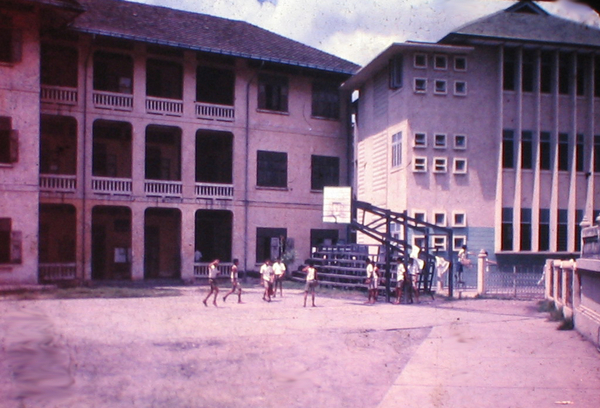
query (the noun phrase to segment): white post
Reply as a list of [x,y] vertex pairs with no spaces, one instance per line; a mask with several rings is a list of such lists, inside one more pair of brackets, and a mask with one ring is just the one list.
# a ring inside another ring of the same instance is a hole
[[485,287],[486,269],[488,254],[483,248],[478,255],[477,266],[477,295],[481,295],[485,294]]

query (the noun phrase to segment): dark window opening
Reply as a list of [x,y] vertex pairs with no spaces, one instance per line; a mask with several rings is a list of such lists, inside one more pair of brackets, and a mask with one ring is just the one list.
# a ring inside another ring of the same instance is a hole
[[256,264],[261,263],[268,259],[274,260],[282,256],[284,251],[285,243],[287,239],[287,228],[256,228]]
[[521,167],[524,169],[533,169],[533,150],[532,131],[522,131],[521,150]]
[[583,172],[584,170],[584,135],[582,134],[577,134],[576,139],[576,152],[575,150],[576,156],[575,161],[576,171],[579,172]]
[[596,97],[600,97],[600,56],[596,56],[595,58],[594,65],[594,96]]
[[583,55],[579,54],[581,55],[577,55],[577,60],[576,83],[576,94],[579,96],[584,96],[586,93],[586,82],[589,63],[589,59],[587,55]]
[[502,208],[502,219],[501,242],[501,250],[508,251],[513,250],[513,208]]
[[201,255],[201,259],[195,261],[198,262],[210,262],[217,258],[223,262],[231,262],[232,258],[231,252],[232,248],[233,212],[221,210],[197,210],[195,216],[195,251],[199,251]]
[[568,210],[564,209],[559,209],[558,212],[557,238],[557,251],[567,251],[568,247]]
[[183,82],[183,71],[182,64],[177,62],[153,59],[148,59],[146,65],[146,92],[147,96],[182,100]]
[[233,135],[228,132],[222,132],[199,130],[196,134],[196,182],[218,183],[229,184],[233,182],[232,178],[233,156]]
[[0,14],[0,62],[13,63],[20,62],[21,60],[22,36],[21,31],[17,30],[13,27],[13,22],[11,17]]
[[594,138],[593,154],[594,156],[594,170],[592,170],[596,173],[600,173],[600,135],[595,135]]
[[0,263],[11,263],[11,242],[12,220],[9,218],[0,218]]
[[101,120],[96,120],[93,126],[93,140],[92,173],[94,176],[105,177],[130,178],[132,173],[132,128],[130,124],[125,122],[117,122]]
[[390,60],[389,70],[390,80],[389,85],[391,89],[397,89],[403,87],[403,55],[399,54]]
[[257,151],[257,185],[264,187],[287,187],[287,153],[281,152],[261,151]]
[[93,84],[94,90],[128,94],[133,94],[133,60],[131,56],[122,54],[97,51],[94,55],[94,77]]
[[539,251],[548,251],[550,248],[550,209],[540,209],[539,214]]
[[559,94],[570,94],[570,74],[571,70],[570,63],[570,54],[560,53],[559,56],[559,67],[558,88]]
[[503,90],[515,90],[516,84],[516,62],[517,64],[516,55],[516,49],[512,48],[505,48],[504,51],[503,74]]
[[534,51],[528,50],[524,50],[522,54],[522,92],[534,92],[535,74],[535,69],[536,55]]
[[520,247],[522,251],[530,251],[532,248],[532,212],[530,208],[522,208],[521,211],[520,239]]
[[146,132],[146,150],[145,173],[145,178],[153,180],[166,180],[181,181],[181,130],[175,127],[171,127],[152,125],[147,127]]
[[312,86],[312,117],[319,117],[331,119],[339,119],[340,111],[340,96],[337,84],[315,82]]
[[310,232],[311,252],[312,252],[312,248],[316,248],[322,245],[326,245],[328,246],[337,244],[339,237],[339,231],[335,229],[311,229]]
[[288,112],[288,92],[289,94],[288,78],[279,76],[263,74],[259,76],[258,89],[258,109],[269,110],[283,112]]
[[311,190],[322,190],[326,186],[339,186],[339,158],[337,157],[320,156],[312,155],[311,158]]
[[581,249],[581,236],[582,228],[580,224],[583,220],[584,210],[576,210],[576,214],[575,237],[574,235],[575,243],[574,241],[575,247],[575,251],[580,251]]
[[19,142],[18,135],[18,131],[12,128],[12,121],[11,117],[0,117],[0,163],[7,164],[18,162],[18,146]]
[[74,117],[60,116],[42,115],[40,126],[40,174],[72,175],[76,175],[77,151],[77,123]]
[[547,51],[542,51],[541,55],[540,80],[540,93],[551,93],[554,73],[554,53]]
[[211,67],[198,66],[196,74],[196,101],[201,102],[233,106],[234,102],[235,76],[234,72],[230,70]]
[[97,280],[127,280],[131,279],[131,264],[132,230],[131,226],[132,220],[132,213],[130,208],[114,206],[95,206],[92,210],[92,279]]
[[540,170],[551,170],[551,136],[550,132],[540,132]]
[[558,154],[558,171],[569,171],[569,138],[568,134],[564,133],[559,133]]
[[144,278],[172,278],[181,278],[181,211],[177,209],[157,208],[149,208],[145,211],[144,230]]
[[514,131],[510,130],[503,130],[502,157],[502,162],[503,168],[514,168]]
[[40,65],[41,83],[45,85],[77,88],[78,84],[78,53],[76,49],[69,47],[43,43],[41,47],[41,58]]

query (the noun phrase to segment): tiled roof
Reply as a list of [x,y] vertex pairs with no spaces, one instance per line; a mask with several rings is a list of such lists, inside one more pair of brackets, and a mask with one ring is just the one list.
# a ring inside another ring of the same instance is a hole
[[355,64],[245,22],[226,19],[213,16],[118,0],[78,0],[87,9],[70,25],[73,29],[85,32],[131,39],[146,42],[156,43],[184,48],[230,55],[257,60],[267,61],[339,73],[353,74],[359,67]]
[[461,38],[474,37],[481,39],[508,41],[533,42],[596,47],[600,46],[600,30],[590,26],[561,18],[542,11],[538,13],[526,12],[519,12],[509,8],[474,21],[452,32],[439,41],[443,43],[453,43]]

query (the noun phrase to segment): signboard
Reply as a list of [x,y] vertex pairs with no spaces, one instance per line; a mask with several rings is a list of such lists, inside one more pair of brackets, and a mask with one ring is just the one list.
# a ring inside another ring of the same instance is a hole
[[352,192],[351,187],[324,187],[323,196],[323,222],[342,224],[349,224],[351,221],[351,200]]

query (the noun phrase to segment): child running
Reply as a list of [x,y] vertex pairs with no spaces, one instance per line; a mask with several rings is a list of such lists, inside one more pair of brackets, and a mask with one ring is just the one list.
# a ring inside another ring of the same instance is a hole
[[214,292],[214,298],[213,303],[216,308],[217,306],[217,296],[219,291],[216,280],[219,271],[218,267],[220,260],[216,259],[210,263],[208,267],[209,268],[208,273],[209,283],[210,287],[210,291],[206,297],[203,301],[204,305],[207,306],[207,301]]
[[315,307],[315,290],[317,283],[317,273],[313,262],[309,262],[308,266],[306,266],[302,271],[307,273],[306,277],[306,281],[304,295],[304,307],[306,307],[306,303],[307,297],[309,292],[311,292],[312,298],[312,306]]
[[232,287],[231,291],[226,294],[223,298],[223,302],[226,302],[227,297],[237,291],[238,293],[238,303],[242,303],[241,298],[242,289],[240,284],[238,280],[238,266],[239,260],[234,258],[233,263],[231,270],[230,279],[231,279]]

